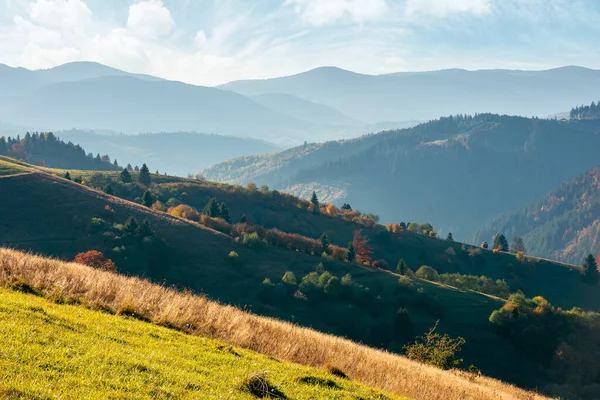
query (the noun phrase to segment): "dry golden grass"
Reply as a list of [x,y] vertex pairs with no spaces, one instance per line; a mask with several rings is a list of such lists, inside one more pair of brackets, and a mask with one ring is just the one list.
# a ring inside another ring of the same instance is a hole
[[191,334],[212,337],[277,358],[314,367],[329,368],[335,367],[347,374],[350,379],[397,394],[418,399],[462,400],[467,399],[544,399],[545,397],[513,387],[496,380],[456,371],[444,371],[408,360],[404,357],[377,350],[343,339],[272,319],[256,316],[233,307],[225,306],[191,293],[184,293],[142,280],[101,271],[84,266],[30,255],[7,249],[0,249],[0,285],[5,287],[26,286],[52,299],[76,302],[92,309],[99,309],[121,314],[135,315],[155,323],[180,329]]

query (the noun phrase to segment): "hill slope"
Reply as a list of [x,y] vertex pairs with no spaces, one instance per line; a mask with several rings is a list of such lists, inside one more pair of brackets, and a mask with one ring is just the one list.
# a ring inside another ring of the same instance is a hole
[[517,211],[504,215],[485,225],[473,239],[477,241],[486,240],[496,233],[503,232],[509,239],[517,236],[522,237],[530,254],[578,264],[582,263],[584,257],[591,253],[595,255],[600,252],[600,167],[597,167],[558,187],[540,200]]
[[[268,371],[266,378],[283,394],[294,394],[294,398],[342,398],[349,396],[373,397],[381,395],[375,391],[316,369],[280,361],[239,348],[235,348],[221,341],[193,336],[130,318],[114,316],[80,307],[56,304],[41,298],[0,289],[0,331],[6,351],[3,352],[3,379],[0,383],[0,398],[74,398],[101,399],[123,397],[134,398],[218,398],[227,392],[228,398],[251,399],[256,398],[242,387],[247,375]],[[385,398],[399,398],[388,394]],[[36,332],[34,340],[31,336],[31,332]],[[65,378],[56,379],[59,374]]]
[[[539,399],[543,398],[485,378],[453,372],[446,372],[347,341],[217,304],[201,297],[175,291],[134,278],[128,278],[78,265],[40,258],[0,248],[0,295],[4,306],[0,312],[9,314],[0,324],[6,338],[15,341],[14,352],[8,352],[9,374],[14,361],[21,368],[33,367],[32,358],[58,356],[51,365],[60,366],[66,361],[70,364],[70,373],[78,374],[80,365],[107,372],[94,378],[110,382],[115,376],[109,368],[127,369],[130,380],[115,382],[119,389],[151,390],[157,382],[163,383],[157,390],[170,390],[182,393],[182,389],[193,391],[219,390],[224,386],[230,386],[230,395],[244,395],[231,386],[237,380],[265,365],[271,366],[268,379],[277,383],[280,389],[296,388],[295,398],[330,393],[335,398],[345,398],[342,391],[364,393],[373,398],[374,392],[348,380],[340,379],[317,370],[282,362],[223,344],[244,347],[272,357],[320,367],[335,367],[354,381],[362,382],[419,399],[486,399],[490,398]],[[45,327],[39,335],[49,335],[49,342],[24,340],[16,332]],[[65,358],[61,347],[70,344],[78,350],[78,358]],[[7,291],[6,287],[54,299],[55,305],[40,298]],[[31,371],[43,379],[53,375],[56,370],[35,368]],[[127,317],[169,326],[200,338],[133,320]],[[111,351],[98,358],[100,347],[87,345],[94,342],[105,344]],[[150,388],[135,388],[139,378],[148,380]],[[83,306],[121,315],[121,317],[84,310]],[[172,367],[174,357],[181,363],[179,372],[173,376]],[[89,390],[87,377],[75,390]],[[228,370],[219,369],[220,379],[210,379],[211,375],[222,366]],[[288,379],[309,374],[317,379]],[[70,342],[77,337],[87,341],[80,344]],[[197,371],[199,357],[202,361],[202,371]],[[132,350],[138,353],[135,361],[131,360]],[[48,347],[42,352],[38,351],[40,344]],[[78,307],[64,304],[73,302],[80,303]],[[115,365],[115,360],[124,360],[123,365]],[[61,384],[55,381],[50,384],[57,388]],[[185,387],[179,386],[190,379]],[[24,348],[32,351],[18,351]]]
[[[489,316],[505,303],[502,299],[419,279],[401,278],[392,272],[333,259],[317,250],[309,254],[273,242],[234,233],[252,227],[245,224],[234,225],[223,234],[196,223],[153,210],[50,175],[43,170],[18,164],[0,179],[0,192],[13,194],[0,203],[0,244],[60,257],[69,260],[77,253],[93,249],[102,251],[114,261],[121,272],[187,288],[223,302],[240,306],[262,315],[272,316],[397,352],[412,337],[428,330],[439,320],[441,331],[467,339],[463,355],[467,364],[473,363],[486,374],[528,387],[550,383],[535,359],[525,354],[490,325]],[[182,200],[195,206],[215,196],[229,205],[232,217],[236,218],[243,213],[266,226],[307,234],[328,232],[334,243],[340,244],[357,229],[362,229],[377,254],[394,265],[401,256],[415,269],[426,263],[444,272],[459,272],[508,280],[513,289],[523,288],[529,296],[541,294],[557,305],[596,308],[600,302],[596,288],[582,284],[579,272],[566,266],[530,259],[517,262],[514,255],[493,253],[412,233],[393,234],[378,226],[370,228],[335,217],[309,212],[300,200],[272,192],[265,193],[211,183],[155,175],[150,190],[156,199],[174,204]],[[137,183],[119,184],[116,179],[119,174],[72,171],[72,176],[83,175],[86,182],[103,186],[111,179],[115,194],[138,201],[145,187]],[[152,236],[130,227],[129,217],[148,221]],[[282,278],[287,271],[293,273],[296,283],[287,283]],[[65,171],[48,170],[61,176]]]
[[458,69],[427,72],[409,72],[374,76],[354,73],[336,68],[323,67],[293,76],[264,80],[231,82],[220,87],[246,95],[258,95],[268,93],[281,93],[295,96],[335,108],[348,115],[366,122],[420,120],[427,120],[450,114],[470,114],[486,112],[528,116],[544,116],[571,109],[571,105],[597,100],[597,88],[600,84],[600,71],[576,67],[567,67],[543,71],[526,71],[492,70],[468,71]]
[[440,233],[453,232],[456,238],[465,238],[480,227],[485,220],[533,201],[561,183],[594,166],[598,162],[596,149],[600,147],[600,124],[597,120],[564,122],[487,114],[481,114],[474,117],[448,117],[405,130],[385,132],[352,140],[302,146],[274,155],[239,158],[214,166],[203,172],[208,179],[241,184],[252,182],[308,197],[314,189],[321,199],[339,205],[346,202],[357,208],[379,214],[383,221],[427,221],[434,225]]

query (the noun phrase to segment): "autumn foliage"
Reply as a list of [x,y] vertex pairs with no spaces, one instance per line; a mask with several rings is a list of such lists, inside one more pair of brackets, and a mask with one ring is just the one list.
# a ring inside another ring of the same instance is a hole
[[91,250],[86,252],[77,254],[74,259],[74,262],[85,265],[95,268],[112,272],[116,272],[117,270],[115,263],[111,260],[105,257],[105,256],[101,251]]
[[356,254],[356,258],[361,264],[370,265],[373,255],[373,251],[371,247],[368,243],[367,238],[363,236],[361,230],[357,230],[354,234],[353,243],[352,241]]

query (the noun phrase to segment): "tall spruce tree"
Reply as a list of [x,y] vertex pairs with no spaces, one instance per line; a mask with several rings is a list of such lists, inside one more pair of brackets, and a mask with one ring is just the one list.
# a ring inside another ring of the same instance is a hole
[[130,173],[128,169],[126,168],[125,168],[121,171],[120,176],[120,178],[121,182],[126,183],[130,183],[132,182],[132,178]]
[[328,253],[329,249],[329,247],[331,243],[327,234],[328,233],[323,233],[320,238],[320,240],[323,250],[324,253]]
[[219,217],[221,218],[226,221],[226,222],[231,223],[230,211],[229,210],[225,202],[222,202],[219,206],[219,211],[218,209]]
[[600,272],[598,270],[598,266],[592,254],[590,254],[585,258],[581,273],[582,273],[584,282],[590,284],[597,284],[599,280],[600,276]]
[[64,178],[68,180],[71,180],[71,176],[69,172],[67,171],[65,174]]
[[145,163],[144,163],[142,167],[139,172],[138,181],[139,182],[147,187],[151,185],[151,180],[152,180],[149,169]]
[[450,231],[447,236],[446,241],[453,242],[454,242],[453,235]]
[[220,217],[220,213],[219,204],[216,199],[214,197],[209,200],[203,211],[204,214],[210,217],[214,218],[218,218]]
[[153,197],[149,190],[146,190],[143,195],[142,198],[142,205],[151,208],[154,202]]
[[313,191],[313,193],[310,201],[311,201],[314,214],[315,213],[319,213],[319,210],[320,206],[318,198],[315,191]]
[[396,271],[395,271],[397,274],[404,275],[407,273],[407,266],[404,260],[402,259],[400,259],[397,266]]
[[347,249],[348,250],[347,255],[347,261],[350,262],[354,262],[355,258],[356,258],[356,254],[354,246],[352,242],[350,242]]

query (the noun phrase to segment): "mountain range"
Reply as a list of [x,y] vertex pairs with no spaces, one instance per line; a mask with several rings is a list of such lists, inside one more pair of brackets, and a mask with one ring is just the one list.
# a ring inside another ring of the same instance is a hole
[[314,190],[321,199],[340,206],[344,203],[378,214],[386,222],[415,221],[432,223],[439,233],[453,232],[458,237],[466,238],[479,229],[484,221],[518,208],[541,197],[554,188],[597,164],[597,150],[600,146],[600,120],[579,120],[563,121],[483,114],[470,117],[458,116],[442,118],[413,128],[370,135],[355,139],[301,146],[273,155],[241,157],[219,164],[203,171],[207,179],[242,184],[254,182],[308,198]]

